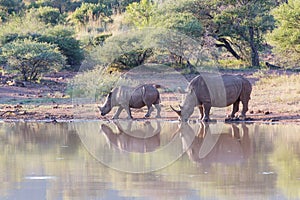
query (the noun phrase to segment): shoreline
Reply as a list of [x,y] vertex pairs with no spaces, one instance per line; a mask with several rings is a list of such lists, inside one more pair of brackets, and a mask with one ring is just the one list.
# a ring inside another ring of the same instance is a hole
[[[168,113],[174,116],[168,116],[160,118],[156,118],[152,117],[148,118],[140,117],[135,117],[132,119],[126,119],[126,117],[114,120],[111,119],[111,114],[107,117],[101,117],[99,113],[99,117],[92,117],[92,116],[84,118],[85,117],[73,117],[72,115],[63,117],[54,115],[50,117],[40,118],[42,117],[34,117],[25,114],[20,117],[14,117],[12,116],[8,117],[0,118],[0,123],[24,122],[50,123],[61,123],[86,122],[105,121],[109,122],[118,121],[151,121],[155,120],[162,121],[179,122],[178,118],[171,112]],[[211,116],[212,121],[208,122],[202,122],[205,123],[221,123],[219,122],[228,123],[247,123],[270,124],[295,124],[300,125],[300,114],[289,115],[291,114],[271,114],[273,113],[265,115],[265,114],[256,115],[258,114],[248,114],[246,120],[230,120],[228,121],[224,118]],[[202,123],[195,115],[189,119],[188,123]]]
[[[45,80],[41,84],[35,83],[30,84],[25,87],[0,83],[0,122],[20,121],[45,122],[62,122],[89,121],[108,120],[113,116],[113,111],[103,118],[97,109],[97,105],[101,104],[101,100],[94,100],[89,103],[83,102],[74,103],[72,98],[68,96],[66,92],[68,83],[77,73],[72,74],[66,72],[46,75]],[[253,87],[248,111],[246,115],[251,119],[248,123],[289,123],[300,124],[300,100],[299,96],[300,92],[300,73],[296,72],[285,75],[282,71],[262,71],[258,73],[254,70],[246,71],[226,71],[221,73],[234,74],[239,74],[249,79]],[[181,100],[181,94],[174,92],[162,94],[161,98],[163,99],[161,104],[164,111],[162,119],[174,121],[178,120],[177,115],[170,109],[170,105],[178,105]],[[232,108],[230,107],[224,107],[222,111],[217,110],[213,110],[210,117],[219,121],[225,121],[226,116]],[[146,108],[140,109],[132,109],[134,120],[151,120],[154,118],[144,119]],[[197,121],[198,111],[195,111],[190,121]],[[121,114],[120,120],[124,120],[126,116]],[[239,123],[243,121],[226,122],[229,123]],[[240,110],[242,105],[240,103]]]

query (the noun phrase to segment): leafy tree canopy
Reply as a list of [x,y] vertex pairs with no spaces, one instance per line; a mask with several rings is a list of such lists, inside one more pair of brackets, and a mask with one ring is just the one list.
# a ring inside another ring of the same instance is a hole
[[30,9],[28,14],[32,16],[33,17],[38,18],[38,19],[46,24],[56,25],[63,21],[64,19],[63,15],[59,12],[58,8],[55,8],[47,6],[45,7],[34,8]]
[[75,67],[79,66],[84,58],[84,53],[82,49],[79,41],[75,38],[75,34],[74,30],[70,27],[60,25],[56,26],[47,25],[36,18],[29,14],[22,17],[16,17],[12,18],[9,22],[0,27],[0,47],[6,44],[14,41],[20,39],[34,39],[40,42],[46,42],[50,44],[56,44],[63,55],[67,57],[67,63],[69,66],[69,69],[75,69],[70,67]]
[[50,29],[46,30],[44,34],[39,37],[38,40],[42,42],[46,42],[52,44],[56,44],[59,48],[63,55],[67,56],[67,64],[69,65],[69,69],[71,69],[70,66],[77,67],[80,65],[84,58],[84,53],[82,49],[81,48],[80,42],[75,38],[75,34],[74,29],[63,26],[59,25],[61,26],[56,26]]
[[[276,23],[277,27],[273,31],[273,32],[268,35],[269,42],[274,45],[277,52],[282,55],[281,57],[284,61],[288,61],[288,64],[295,65],[299,64],[300,58],[300,1],[296,0],[289,0],[287,4],[283,4],[273,10],[272,13],[276,19]],[[286,59],[283,58],[286,57]]]
[[128,22],[131,23],[138,28],[148,27],[150,23],[151,18],[152,20],[154,10],[157,9],[157,5],[151,1],[149,0],[142,0],[139,2],[134,2],[130,4],[126,7],[126,13],[125,17]]
[[70,17],[71,22],[72,22],[76,25],[86,25],[89,21],[96,20],[101,17],[105,19],[105,17],[110,15],[111,13],[107,10],[105,5],[103,4],[97,3],[99,4],[89,3],[84,3],[72,13]]
[[22,0],[0,0],[0,21],[6,21],[8,19],[9,15],[16,13],[16,14],[20,12],[24,7]]
[[263,34],[270,30],[272,30],[274,26],[274,21],[269,12],[272,7],[273,9],[274,3],[272,0],[225,0],[227,1],[219,0],[188,0],[181,3],[179,9],[193,14],[193,16],[199,20],[205,29],[206,34],[216,39],[216,45],[223,47],[238,59],[248,60],[255,66],[259,66],[259,59],[258,52],[261,48],[263,43]]
[[7,63],[8,67],[12,70],[16,70],[22,74],[22,79],[26,81],[30,80],[34,81],[38,79],[41,74],[47,72],[61,69],[65,63],[65,57],[62,55],[57,47],[48,43],[42,43],[27,39],[22,40],[17,40],[7,44],[2,47],[1,56]]

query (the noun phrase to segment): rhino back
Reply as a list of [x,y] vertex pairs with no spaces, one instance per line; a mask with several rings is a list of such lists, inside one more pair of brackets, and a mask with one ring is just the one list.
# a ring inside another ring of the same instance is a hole
[[126,86],[121,86],[114,88],[112,91],[112,105],[116,106],[117,105],[128,105],[129,101],[130,101],[131,93],[133,92],[133,88]]
[[252,90],[252,85],[249,80],[243,77],[240,77],[242,82],[243,87],[242,90],[241,94],[240,99],[246,101],[250,100],[250,98]]
[[130,107],[135,108],[140,108],[146,105],[146,104],[150,104],[148,105],[159,103],[159,93],[157,89],[152,85],[146,84],[148,85],[141,85],[139,86],[132,92],[131,97],[129,103]]
[[234,103],[240,96],[242,89],[242,79],[237,76],[231,75],[221,75],[223,76],[212,74],[203,74],[205,75],[200,75],[194,78],[190,83],[189,90],[194,90],[198,100],[200,104],[205,103],[210,103],[214,107],[225,107]]

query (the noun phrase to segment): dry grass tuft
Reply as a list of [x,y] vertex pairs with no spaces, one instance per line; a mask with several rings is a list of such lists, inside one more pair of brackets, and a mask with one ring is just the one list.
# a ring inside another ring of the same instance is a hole
[[280,75],[276,74],[263,74],[265,75],[260,74],[256,74],[253,76],[259,76],[259,80],[254,84],[253,88],[251,104],[256,110],[269,111],[275,110],[280,113],[300,113],[300,74],[290,74],[292,75],[284,74]]

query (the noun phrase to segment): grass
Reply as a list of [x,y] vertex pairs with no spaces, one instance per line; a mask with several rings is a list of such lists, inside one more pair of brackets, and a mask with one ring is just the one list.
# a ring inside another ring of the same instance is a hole
[[119,85],[130,85],[134,84],[129,81],[131,80],[127,80],[121,77],[122,74],[118,72],[114,72],[110,73],[105,70],[106,69],[99,66],[94,69],[86,71],[77,75],[72,79],[68,85],[67,94],[73,98],[82,98],[80,97],[89,98],[93,98],[97,99],[100,97],[106,96],[114,86]]
[[252,75],[256,78],[260,79],[255,83],[253,87],[252,98],[251,103],[259,109],[265,108],[264,110],[272,111],[276,109],[278,112],[285,113],[291,113],[291,112],[295,113],[300,112],[300,74],[275,74],[265,73],[260,71]]

